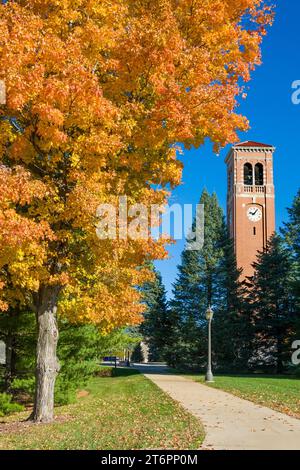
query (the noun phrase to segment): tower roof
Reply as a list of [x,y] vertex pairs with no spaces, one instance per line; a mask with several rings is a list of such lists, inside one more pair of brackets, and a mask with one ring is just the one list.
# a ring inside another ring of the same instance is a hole
[[233,153],[234,150],[245,149],[255,149],[263,151],[263,149],[266,149],[266,151],[275,151],[275,147],[272,145],[267,144],[254,141],[246,141],[244,142],[240,142],[233,145],[229,151],[225,159],[225,162],[228,163],[229,159]]
[[253,141],[246,141],[244,142],[238,143],[233,146],[236,147],[254,147],[269,148],[273,148],[273,146],[271,145],[266,144]]

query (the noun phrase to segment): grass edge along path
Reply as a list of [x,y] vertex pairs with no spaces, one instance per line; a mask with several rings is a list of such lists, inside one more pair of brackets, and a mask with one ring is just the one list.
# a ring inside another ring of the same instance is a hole
[[194,374],[178,372],[176,373],[197,382],[204,384],[207,386],[219,389],[241,398],[286,414],[293,417],[300,419],[300,378],[290,376],[246,375],[217,375],[214,377],[215,383],[205,383],[205,377],[200,374],[198,376]]
[[204,438],[204,430],[199,420],[190,414],[163,392],[154,384],[137,371],[129,369],[118,369],[116,377],[94,378],[86,388],[87,393],[79,393],[80,397],[76,403],[56,408],[56,419],[54,423],[48,424],[34,424],[22,422],[28,416],[28,412],[19,413],[0,420],[0,449],[81,449],[121,450],[142,449],[184,449],[188,450],[199,449]]

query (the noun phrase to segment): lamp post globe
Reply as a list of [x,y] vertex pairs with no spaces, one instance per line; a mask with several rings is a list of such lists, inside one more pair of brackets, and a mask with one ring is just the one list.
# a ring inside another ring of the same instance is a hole
[[206,312],[206,318],[208,322],[208,363],[206,376],[205,378],[206,382],[210,383],[214,382],[214,378],[212,372],[211,350],[211,325],[213,317],[214,312],[210,305],[209,306]]
[[211,307],[210,305],[206,311],[206,318],[209,322],[210,321],[213,319],[213,315],[214,313],[212,308]]

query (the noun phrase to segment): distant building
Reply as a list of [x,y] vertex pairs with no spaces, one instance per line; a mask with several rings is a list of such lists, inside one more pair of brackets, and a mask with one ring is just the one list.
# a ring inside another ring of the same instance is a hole
[[149,347],[147,343],[143,341],[140,343],[143,360],[143,363],[148,363],[149,361]]
[[4,342],[2,341],[0,341],[0,365],[5,365],[6,363],[6,346]]
[[262,251],[266,246],[268,240],[275,230],[275,193],[273,177],[273,156],[275,148],[271,145],[250,141],[233,145],[226,158],[228,182],[227,199],[227,218],[231,237],[233,238],[238,268],[243,268],[242,278],[253,275],[253,263],[256,259],[257,251]]

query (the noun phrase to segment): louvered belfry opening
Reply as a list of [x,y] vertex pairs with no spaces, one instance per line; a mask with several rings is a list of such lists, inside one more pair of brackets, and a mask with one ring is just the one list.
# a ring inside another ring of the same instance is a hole
[[264,184],[264,171],[263,166],[261,163],[257,163],[255,166],[255,185],[258,186],[263,186]]
[[246,163],[244,166],[244,184],[248,186],[254,185],[253,184],[253,168],[251,164],[250,163]]

